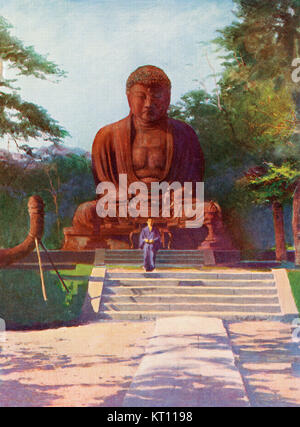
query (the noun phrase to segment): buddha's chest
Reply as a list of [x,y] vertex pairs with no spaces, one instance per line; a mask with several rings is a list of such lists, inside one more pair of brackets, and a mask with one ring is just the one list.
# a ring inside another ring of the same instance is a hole
[[136,133],[135,137],[133,141],[132,150],[133,165],[136,170],[144,168],[164,169],[166,161],[167,145],[167,134],[165,131],[156,129],[154,130],[140,131]]

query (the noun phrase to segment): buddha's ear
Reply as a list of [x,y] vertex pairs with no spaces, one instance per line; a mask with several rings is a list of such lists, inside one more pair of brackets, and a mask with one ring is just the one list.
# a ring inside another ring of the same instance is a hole
[[171,101],[171,90],[167,89],[168,93],[168,104],[169,104],[168,108],[169,108]]
[[130,108],[131,111],[132,108],[130,96],[132,94],[130,93],[130,89],[127,89],[126,91],[127,101],[128,99],[128,104]]
[[126,94],[127,98],[129,106],[130,106],[130,91],[128,90],[127,89]]

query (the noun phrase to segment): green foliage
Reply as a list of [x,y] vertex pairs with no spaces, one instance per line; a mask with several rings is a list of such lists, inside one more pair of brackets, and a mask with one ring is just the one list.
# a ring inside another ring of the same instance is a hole
[[[2,78],[0,82],[0,137],[4,140],[6,138],[15,142],[19,149],[31,154],[30,147],[23,142],[30,142],[31,139],[39,139],[55,143],[62,141],[69,133],[53,119],[51,117],[44,108],[35,104],[22,100],[13,84],[16,80],[10,80]],[[58,68],[57,65],[50,61],[45,57],[37,53],[32,46],[25,47],[21,41],[11,35],[9,31],[11,27],[4,18],[0,16],[0,58],[8,64],[9,68],[16,70],[17,75],[33,76],[37,78],[44,79],[52,76],[61,77],[65,76],[65,72]]]
[[29,223],[27,209],[27,202],[29,197],[34,194],[38,194],[43,198],[45,205],[45,229],[44,242],[49,249],[58,249],[62,246],[63,234],[63,228],[71,225],[71,220],[76,208],[81,203],[95,198],[95,192],[91,169],[90,160],[83,156],[74,155],[67,156],[58,156],[46,162],[36,162],[30,159],[27,165],[5,162],[0,162],[0,225],[1,229],[0,238],[0,247],[11,247],[22,242],[29,230]]
[[230,68],[234,69],[241,68],[246,65],[250,67],[250,80],[253,81],[261,79],[264,80],[272,79],[276,86],[282,83],[293,85],[291,78],[291,66],[293,59],[300,56],[300,4],[298,0],[269,0],[265,1],[257,0],[234,0],[237,6],[237,20],[230,25],[219,31],[220,35],[215,41],[221,48],[227,50],[228,54],[225,58],[226,69]]
[[266,164],[264,170],[260,173],[253,173],[249,172],[246,177],[243,178],[237,183],[245,189],[249,189],[251,193],[254,202],[258,204],[271,203],[275,201],[282,203],[290,199],[294,191],[296,182],[300,176],[300,170],[289,163],[286,162],[279,166],[272,164],[273,163]]
[[300,271],[294,270],[288,272],[288,276],[290,283],[290,284],[294,298],[297,308],[300,314]]
[[57,67],[57,65],[50,61],[44,56],[37,53],[33,47],[34,46],[25,47],[21,41],[15,37],[11,36],[9,29],[13,27],[6,21],[4,17],[0,16],[0,56],[4,61],[8,61],[10,68],[15,68],[18,70],[20,75],[32,75],[38,78],[45,79],[50,75],[61,77],[65,75],[65,72]]
[[237,6],[237,21],[219,31],[220,35],[214,42],[220,49],[227,51],[224,64],[225,68],[220,84],[222,105],[230,118],[236,139],[252,157],[254,166],[267,162],[277,163],[288,161],[298,161],[300,145],[299,136],[295,134],[297,123],[297,108],[296,101],[299,102],[299,86],[293,83],[291,78],[293,58],[300,56],[299,46],[300,38],[300,4],[298,0],[274,0],[270,1],[248,0],[234,0]]
[[[291,79],[291,62],[299,53],[300,29],[300,2],[292,0],[278,0],[261,2],[257,0],[234,0],[238,7],[236,13],[238,20],[220,31],[220,37],[213,42],[228,52],[224,62],[225,70],[219,83],[221,105],[231,125],[238,153],[246,160],[244,173],[246,177],[237,181],[244,191],[249,191],[252,196],[248,199],[260,204],[276,201],[284,202],[291,198],[294,182],[298,178],[300,141],[299,137],[295,132],[297,125],[297,107],[295,102],[297,89]],[[261,169],[261,173],[251,178],[248,172],[256,168]]]
[[[285,86],[276,91],[271,81],[257,82],[250,84],[237,84],[232,81],[227,79],[226,74],[221,83],[221,94],[222,104],[232,127],[234,136],[235,142],[240,153],[245,156],[255,164],[259,164],[265,161],[281,161],[295,157],[300,149],[300,141],[292,138],[296,125],[296,108],[295,103],[289,90]],[[239,78],[236,74],[235,79]],[[243,70],[244,75],[247,72]],[[240,76],[242,80],[245,77]]]
[[221,205],[222,209],[223,217],[229,230],[235,241],[237,247],[250,246],[251,248],[250,237],[243,231],[243,222],[248,213],[249,193],[244,191],[239,187],[235,187],[235,182],[250,165],[251,161],[247,152],[240,154],[240,147],[235,137],[229,115],[227,111],[219,109],[217,96],[209,94],[202,90],[196,90],[186,93],[177,104],[171,106],[169,114],[173,118],[184,121],[190,124],[198,135],[205,159],[205,200],[216,200]]
[[206,160],[206,177],[215,176],[216,172],[216,164],[220,168],[232,167],[236,160],[236,166],[240,163],[239,159],[231,155],[234,148],[234,143],[232,140],[231,130],[227,123],[226,118],[219,109],[217,103],[217,99],[215,95],[211,95],[202,90],[194,90],[184,95],[177,104],[170,107],[169,116],[184,121],[191,125],[198,135]]
[[[56,143],[69,134],[50,117],[45,109],[32,103],[23,101],[17,93],[9,94],[0,91],[0,137],[8,136],[17,143],[17,140],[28,141],[32,138],[41,138],[45,141]],[[17,144],[19,148],[26,152],[26,146]],[[28,150],[26,154],[30,154]]]
[[171,116],[189,123],[195,130],[199,137],[201,145],[204,151],[207,166],[206,179],[230,170],[235,175],[234,171],[245,171],[253,165],[259,165],[267,161],[276,163],[298,159],[300,147],[300,140],[293,135],[296,123],[295,104],[290,91],[285,87],[275,90],[271,81],[257,82],[249,84],[245,82],[247,70],[243,69],[243,76],[236,73],[234,77],[229,77],[226,69],[220,83],[220,99],[215,95],[210,95],[202,90],[187,92],[175,106],[171,106],[170,111]]
[[44,272],[45,282],[48,301],[44,301],[42,296],[40,276],[38,271],[6,270],[0,270],[0,317],[4,319],[8,327],[36,327],[44,325],[46,326],[55,323],[70,321],[78,319],[83,304],[87,289],[88,278],[92,270],[92,266],[82,265],[77,265],[75,270],[69,270],[60,272],[65,279],[65,282],[70,292],[68,295],[55,273],[51,271]]
[[[197,133],[206,158],[205,195],[206,200],[213,199],[220,203],[225,221],[240,246],[248,245],[249,239],[242,230],[251,209],[251,203],[263,204],[272,201],[287,202],[291,197],[294,183],[298,177],[300,144],[299,134],[295,133],[297,126],[297,88],[291,80],[292,60],[300,54],[299,49],[300,33],[300,2],[293,0],[276,0],[272,1],[250,0],[234,0],[237,6],[236,19],[232,24],[219,31],[220,36],[213,42],[222,53],[224,70],[218,82],[214,95],[210,95],[201,90],[189,92],[170,110],[173,117],[190,123]],[[262,171],[259,176],[252,177],[255,182],[250,181],[248,172],[255,169]],[[247,178],[241,179],[245,174]]]

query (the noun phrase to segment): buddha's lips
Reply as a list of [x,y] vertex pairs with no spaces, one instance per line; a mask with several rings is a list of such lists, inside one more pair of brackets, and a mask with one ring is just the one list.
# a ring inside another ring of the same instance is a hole
[[151,117],[156,116],[156,112],[152,110],[147,110],[142,113],[145,117],[146,116]]
[[149,106],[151,107],[147,107],[143,108],[142,112],[145,114],[158,114],[160,113],[160,109],[155,108],[157,107]]
[[147,115],[147,117],[142,118],[140,117],[138,118],[134,116],[134,125],[136,129],[154,129],[163,126],[165,129],[167,126],[167,121],[168,119],[166,115],[164,115],[161,117],[157,119],[155,117]]

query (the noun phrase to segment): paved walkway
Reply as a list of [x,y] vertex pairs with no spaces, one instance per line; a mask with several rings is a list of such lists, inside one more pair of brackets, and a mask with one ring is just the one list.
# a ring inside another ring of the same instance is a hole
[[[81,326],[42,331],[7,332],[5,344],[0,342],[0,406],[122,406],[146,398],[159,405],[190,406],[229,404],[241,405],[262,406],[300,406],[300,355],[299,346],[292,342],[292,328],[290,324],[269,321],[231,322],[223,327],[220,320],[194,318],[190,324],[184,319],[174,327],[173,321],[141,322],[103,322]],[[151,378],[151,372],[156,374]]]
[[121,322],[116,324],[106,323],[97,323],[82,326],[41,331],[19,332],[6,332],[6,343],[0,343],[0,406],[106,406],[121,406],[124,398],[145,351],[147,340],[152,334],[155,325],[150,322],[145,323]]
[[136,407],[167,407],[230,406],[248,406],[249,402],[246,396],[242,379],[238,370],[235,366],[230,343],[222,322],[220,319],[198,317],[174,317],[157,319],[154,334],[150,341],[135,377],[125,397],[123,406]]
[[235,322],[228,324],[228,330],[231,340],[237,365],[243,378],[247,393],[251,406],[300,406],[300,350],[299,343],[293,342],[292,333],[299,338],[299,334],[292,324],[267,321],[252,321],[250,322]]

